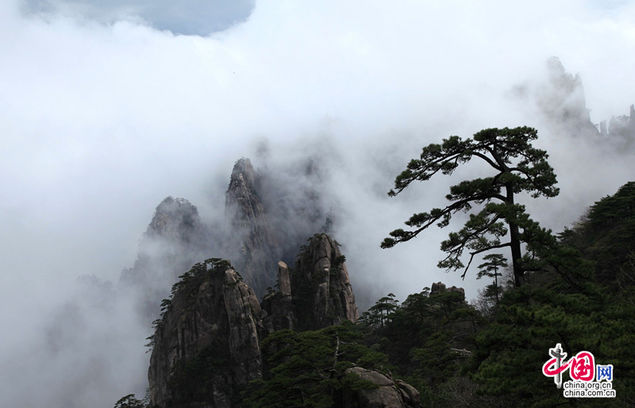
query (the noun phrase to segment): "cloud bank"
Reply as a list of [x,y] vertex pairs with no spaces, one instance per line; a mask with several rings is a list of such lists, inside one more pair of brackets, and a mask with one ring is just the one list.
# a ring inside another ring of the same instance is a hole
[[[46,13],[25,13],[23,3],[8,0],[0,4],[0,194],[0,223],[3,227],[0,249],[0,328],[0,406],[109,407],[123,394],[144,392],[146,364],[143,345],[147,330],[130,312],[133,301],[115,286],[121,270],[134,262],[138,241],[158,203],[167,195],[186,197],[199,207],[202,218],[218,219],[232,163],[241,156],[252,156],[255,166],[285,172],[286,165],[310,155],[321,165],[324,207],[339,212],[336,238],[343,243],[354,289],[363,304],[391,290],[401,298],[436,281],[465,286],[471,298],[483,282],[436,270],[440,242],[449,232],[433,230],[412,242],[390,250],[378,249],[382,238],[415,211],[441,205],[450,180],[441,177],[390,200],[386,195],[395,176],[422,146],[454,133],[466,137],[484,127],[528,125],[539,128],[541,146],[549,151],[560,182],[561,194],[557,199],[526,202],[537,219],[556,230],[575,221],[588,205],[633,178],[633,155],[605,151],[549,124],[531,91],[522,99],[513,92],[519,84],[534,90],[549,82],[544,60],[556,54],[569,71],[581,75],[592,122],[627,113],[635,98],[632,70],[635,60],[635,4],[626,1],[605,9],[590,1],[534,2],[520,5],[501,1],[456,1],[436,2],[290,2],[257,2],[246,20],[208,36],[178,35],[160,29],[183,21],[169,9],[155,9],[169,21],[164,25],[120,18],[104,8],[79,15],[55,9]],[[483,171],[472,167],[456,174],[456,180]]]
[[106,1],[92,0],[25,0],[23,4],[23,10],[30,14],[39,14],[46,17],[57,14],[61,14],[80,19],[94,20],[102,23],[109,24],[123,20],[131,21],[140,24],[145,24],[160,30],[168,30],[176,34],[193,35],[204,35],[223,30],[237,23],[245,20],[249,15],[253,7],[253,0],[180,0],[176,1],[154,0],[110,0]]

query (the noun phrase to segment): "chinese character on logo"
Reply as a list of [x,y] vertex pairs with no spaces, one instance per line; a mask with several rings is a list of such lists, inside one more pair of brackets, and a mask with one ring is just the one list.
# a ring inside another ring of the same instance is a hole
[[578,380],[588,382],[593,381],[595,374],[595,367],[594,356],[590,353],[585,351],[581,351],[576,356],[571,358],[570,363],[571,363],[570,370],[570,375],[573,380]]
[[562,366],[562,362],[565,357],[566,359],[567,353],[563,351],[560,343],[556,343],[556,347],[549,349],[549,355],[553,357],[544,364],[542,369],[545,376],[550,376],[554,378],[554,382],[557,386],[557,388],[561,388],[562,384],[562,372],[568,368],[568,363]]
[[554,382],[560,389],[562,384],[562,372],[569,370],[569,374],[573,380],[589,382],[594,380],[595,374],[595,363],[593,354],[586,351],[579,352],[576,356],[572,357],[567,361],[563,361],[567,354],[562,349],[560,342],[555,347],[549,350],[549,354],[553,357],[544,364],[542,369],[544,376],[554,377]]
[[[567,354],[563,349],[560,343],[557,343],[555,347],[549,349],[549,355],[551,358],[543,364],[542,369],[543,374],[548,377],[552,377],[558,389],[563,389],[562,394],[565,398],[616,398],[616,391],[612,388],[613,374],[613,365],[609,364],[605,365],[595,364],[595,357],[590,351],[581,351],[566,360]],[[564,381],[562,372],[569,372],[570,380]]]
[[605,379],[609,381],[613,381],[613,365],[609,364],[610,365],[599,365],[598,363],[597,368],[597,376],[596,381],[601,381]]

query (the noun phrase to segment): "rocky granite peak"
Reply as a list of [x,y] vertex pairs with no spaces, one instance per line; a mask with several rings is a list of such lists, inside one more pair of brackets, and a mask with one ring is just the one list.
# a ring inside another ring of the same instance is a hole
[[584,89],[580,76],[571,74],[566,71],[560,59],[553,57],[547,61],[547,82],[538,95],[538,102],[539,106],[547,118],[573,134],[585,137],[597,137],[599,133],[596,127],[591,121],[589,111],[587,107]]
[[[336,241],[325,234],[315,234],[304,246],[293,269],[280,260],[277,266],[277,290],[270,290],[260,305],[255,293],[228,261],[214,258],[195,265],[173,286],[170,298],[163,300],[161,318],[154,322],[155,332],[151,339],[152,352],[148,371],[150,406],[157,408],[238,408],[242,406],[245,390],[254,390],[254,386],[270,379],[271,374],[263,362],[270,364],[274,355],[281,352],[273,339],[291,339],[294,332],[305,330],[330,329],[326,326],[357,320],[357,309],[343,256]],[[336,407],[419,408],[419,393],[408,384],[391,378],[389,374],[354,366],[342,373],[350,378],[358,377],[339,392]],[[336,335],[335,362],[339,356],[337,350],[341,341]],[[363,387],[355,386],[360,380]],[[326,359],[333,355],[330,350]]]
[[276,330],[284,329],[315,330],[348,320],[354,322],[358,319],[358,312],[344,257],[340,251],[338,243],[326,234],[322,233],[311,237],[298,255],[295,266],[291,271],[285,262],[278,263],[278,290],[267,293],[263,298],[262,306],[267,312],[266,326]]
[[358,317],[358,313],[345,262],[345,258],[340,251],[338,243],[326,234],[322,233],[312,236],[298,256],[295,267],[291,274],[291,291],[299,329],[315,329],[339,323],[345,320],[356,321]]
[[200,237],[203,227],[196,207],[187,200],[183,198],[174,198],[170,196],[162,201],[157,207],[154,215],[147,229],[146,234],[147,237],[160,237],[169,239],[177,242],[186,243],[194,241]]
[[246,280],[259,296],[263,295],[268,287],[272,286],[275,282],[276,265],[281,255],[281,250],[268,218],[264,205],[258,191],[259,177],[249,159],[243,158],[236,162],[233,169],[228,189],[226,193],[226,212],[235,236],[232,238],[238,248],[238,253],[234,261],[237,267],[243,274]]
[[294,329],[296,326],[296,313],[293,302],[290,276],[290,272],[286,263],[280,261],[278,264],[278,291],[271,291],[264,296],[261,305],[263,309],[267,312],[267,316],[265,320],[265,326],[271,331],[285,329]]
[[561,61],[554,56],[547,61],[547,77],[545,82],[538,90],[536,101],[541,112],[557,133],[561,132],[593,142],[599,143],[599,147],[616,151],[621,153],[633,151],[633,137],[635,133],[635,107],[631,106],[629,114],[617,116],[603,121],[596,125],[591,120],[590,111],[587,107],[583,83],[579,75],[574,75],[566,71]]
[[232,214],[232,224],[239,225],[245,225],[264,216],[264,208],[261,200],[257,192],[257,188],[258,178],[249,158],[241,158],[235,164],[232,171],[228,188],[226,195],[226,208],[234,210]]
[[220,259],[210,259],[194,266],[174,287],[171,299],[164,300],[162,318],[155,322],[156,329],[152,339],[153,348],[148,375],[150,387],[151,406],[164,407],[178,406],[182,408],[195,407],[217,408],[234,407],[240,387],[261,376],[262,366],[259,341],[259,333],[262,314],[257,297],[228,262]]

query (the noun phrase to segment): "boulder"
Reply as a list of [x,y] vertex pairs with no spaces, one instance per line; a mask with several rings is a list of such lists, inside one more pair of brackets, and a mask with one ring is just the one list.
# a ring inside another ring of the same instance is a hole
[[368,382],[374,386],[374,388],[354,391],[346,391],[343,400],[343,408],[417,408],[421,407],[419,393],[415,388],[400,380],[394,380],[387,375],[360,367],[353,367],[346,370],[345,373],[355,375]]

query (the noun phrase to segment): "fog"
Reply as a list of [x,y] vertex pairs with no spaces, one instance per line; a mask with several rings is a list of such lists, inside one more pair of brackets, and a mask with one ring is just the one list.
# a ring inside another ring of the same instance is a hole
[[[400,299],[437,281],[465,287],[469,299],[485,284],[469,272],[464,282],[458,273],[438,271],[439,242],[460,225],[460,217],[446,229],[425,231],[417,239],[388,250],[379,249],[380,241],[414,212],[442,205],[449,183],[487,172],[475,165],[410,188],[394,199],[386,195],[399,171],[425,145],[455,133],[467,138],[481,128],[526,125],[539,129],[538,146],[547,150],[558,178],[561,195],[553,199],[521,199],[535,219],[556,231],[577,221],[588,206],[633,178],[635,167],[633,143],[616,146],[607,141],[583,137],[582,132],[554,117],[549,97],[560,92],[547,67],[547,59],[557,55],[568,72],[579,76],[593,124],[626,113],[635,100],[635,3],[624,1],[537,1],[520,5],[502,1],[356,2],[259,2],[225,10],[200,27],[201,7],[182,7],[178,16],[156,3],[151,11],[75,6],[86,1],[4,1],[0,5],[0,268],[0,407],[111,407],[118,398],[133,391],[142,397],[146,386],[148,325],[133,313],[136,294],[118,285],[121,271],[135,263],[138,244],[157,206],[166,196],[185,197],[198,207],[202,219],[211,224],[223,216],[225,191],[233,163],[242,156],[251,157],[255,167],[295,186],[312,185],[319,193],[319,208],[334,214],[334,237],[342,243],[355,293],[362,306],[391,291]],[[319,177],[300,177],[293,167],[310,157],[318,165]],[[212,32],[206,36],[183,34]]]

